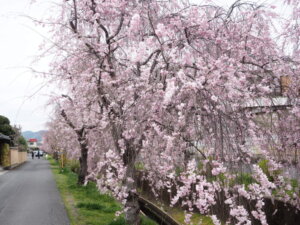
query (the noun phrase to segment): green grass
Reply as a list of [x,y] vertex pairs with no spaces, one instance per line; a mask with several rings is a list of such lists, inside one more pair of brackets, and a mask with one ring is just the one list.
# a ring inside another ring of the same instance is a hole
[[[77,185],[77,175],[68,168],[61,170],[58,163],[53,159],[49,159],[51,166],[51,168],[55,178],[57,186],[60,192],[66,208],[68,215],[70,219],[71,225],[126,225],[125,220],[123,216],[116,218],[115,216],[115,212],[121,209],[120,204],[112,197],[108,195],[104,195],[99,193],[95,184],[90,182],[86,186],[82,187]],[[149,219],[142,216],[142,225],[156,225],[156,223]]]
[[[126,223],[124,217],[120,217],[110,223],[108,224],[111,225],[126,225]],[[141,224],[144,225],[157,225],[157,223],[153,222],[151,219],[147,219],[149,218],[143,216],[142,218],[141,216]]]
[[[213,223],[210,217],[202,215],[198,213],[194,213],[191,218],[191,224],[194,225],[213,225]],[[169,214],[177,221],[182,224],[186,224],[184,222],[185,216],[184,212],[181,209],[177,208],[170,208],[166,210],[168,213]],[[201,220],[201,224],[200,222]]]
[[[142,197],[148,200],[154,204],[165,212],[169,215],[179,223],[182,224],[186,224],[184,223],[185,217],[184,210],[180,209],[182,208],[175,207],[171,207],[168,205],[164,204],[160,201],[157,199],[152,198],[145,193],[144,194],[143,192]],[[202,215],[199,213],[193,213],[193,214],[191,218],[191,225],[214,225],[210,217],[208,216]]]
[[238,173],[237,177],[236,178],[233,182],[235,182],[232,184],[244,184],[246,188],[247,189],[249,185],[256,182],[256,181],[252,176],[250,173]]
[[289,181],[291,186],[291,190],[286,190],[286,193],[291,197],[292,197],[294,193],[299,196],[300,194],[298,187],[299,185],[297,180],[295,179],[290,179]]

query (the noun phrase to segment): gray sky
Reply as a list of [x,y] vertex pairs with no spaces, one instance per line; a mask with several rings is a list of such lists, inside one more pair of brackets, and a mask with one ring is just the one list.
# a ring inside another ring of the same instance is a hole
[[32,64],[40,53],[39,47],[43,40],[43,38],[40,34],[47,36],[47,32],[40,27],[36,27],[31,20],[23,15],[28,15],[36,18],[40,18],[47,14],[49,6],[46,0],[44,0],[32,5],[30,0],[0,0],[0,89],[0,114],[9,118],[12,124],[16,124],[21,125],[23,131],[28,130],[36,131],[45,128],[44,124],[47,120],[50,110],[45,108],[48,97],[51,93],[51,88],[45,86],[44,81],[33,73],[30,68],[39,68],[47,71],[47,63],[39,63],[39,65]]
[[[46,31],[41,28],[34,25],[32,21],[24,16],[25,15],[36,18],[42,18],[49,15],[49,8],[51,7],[50,0],[35,0],[36,4],[31,4],[31,0],[0,0],[0,114],[9,118],[12,124],[16,124],[21,125],[23,131],[30,130],[37,131],[45,128],[45,122],[47,121],[51,111],[51,108],[45,106],[49,97],[52,93],[54,89],[45,85],[44,81],[33,73],[30,68],[40,68],[40,70],[47,71],[47,60],[39,65],[32,64],[38,55],[41,54],[39,47],[43,40],[43,36],[48,36]],[[278,4],[279,0],[253,0],[256,2],[262,3],[266,2],[277,5],[280,13],[287,11]],[[235,0],[215,0],[216,3],[229,6]],[[192,2],[201,3],[201,0],[191,0]]]

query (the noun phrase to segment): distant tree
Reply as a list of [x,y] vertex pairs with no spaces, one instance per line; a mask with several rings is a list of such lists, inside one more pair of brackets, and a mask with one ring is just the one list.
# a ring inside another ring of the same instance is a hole
[[[14,132],[15,133],[11,136],[13,143],[13,145],[19,145],[19,137],[20,137],[22,136],[21,127],[22,126],[14,125],[13,124],[12,128]],[[26,143],[26,140],[25,141]]]
[[20,150],[25,151],[27,151],[28,147],[27,142],[25,137],[23,137],[22,133],[22,129],[20,125],[13,125],[12,128],[14,132],[15,133],[11,136],[12,140],[14,146],[18,146]]
[[14,129],[13,128],[10,124],[10,120],[7,117],[0,115],[0,133],[1,133],[8,136],[12,137],[15,133]]
[[26,140],[23,136],[19,136],[16,141],[20,149],[20,150],[25,151],[27,151],[28,147],[27,141]]
[[0,115],[0,133],[1,133],[10,137],[12,141],[12,145],[17,145],[21,148],[19,149],[26,151],[28,147],[26,139],[22,136],[22,130],[21,126],[14,125],[12,126],[10,125],[10,121],[7,117],[3,116]]
[[19,136],[21,137],[18,137],[17,141],[19,145],[22,145],[27,146],[27,142],[25,138],[23,136]]

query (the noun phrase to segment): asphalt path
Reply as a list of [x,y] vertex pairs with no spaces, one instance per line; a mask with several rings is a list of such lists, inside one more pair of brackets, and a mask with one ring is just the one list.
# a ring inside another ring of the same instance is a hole
[[30,159],[21,166],[0,175],[0,225],[70,225],[69,220],[62,200],[56,186],[48,161],[44,159],[39,159],[35,158],[34,160]]

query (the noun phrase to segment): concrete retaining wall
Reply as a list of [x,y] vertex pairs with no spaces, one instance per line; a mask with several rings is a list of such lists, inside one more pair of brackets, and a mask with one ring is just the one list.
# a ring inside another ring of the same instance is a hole
[[[294,225],[299,224],[300,218],[300,212],[294,207],[288,203],[277,200],[270,201],[272,200],[265,198],[264,201],[264,210],[266,214],[268,225]],[[156,197],[152,192],[152,187],[149,181],[142,179],[142,173],[138,171],[138,180],[137,184],[142,193],[146,193],[149,199],[158,199],[167,205],[169,205],[171,201],[172,197],[176,195],[177,191],[175,187],[177,185],[172,185],[171,192],[170,192],[165,188],[158,192]],[[216,203],[211,209],[212,213],[217,215],[222,221],[226,221],[229,217],[229,208],[225,201],[226,200],[224,192],[221,191],[217,196]],[[237,204],[242,205],[246,208],[249,213],[255,208],[256,201],[250,201],[241,197],[238,200]],[[261,225],[261,223],[255,219],[250,214],[251,224],[254,225]],[[174,206],[181,207],[181,200]],[[183,207],[186,211],[189,208]],[[195,208],[194,208],[195,212],[199,211]]]

